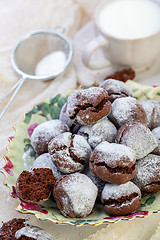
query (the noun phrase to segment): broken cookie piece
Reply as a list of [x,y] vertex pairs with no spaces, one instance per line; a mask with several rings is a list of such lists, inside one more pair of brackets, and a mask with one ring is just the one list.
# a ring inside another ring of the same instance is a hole
[[16,192],[18,197],[22,200],[26,202],[37,203],[39,203],[46,200],[50,197],[55,182],[55,178],[51,169],[47,168],[36,168],[38,169],[33,169],[33,171],[32,173],[28,171],[23,171],[19,176],[16,183]]

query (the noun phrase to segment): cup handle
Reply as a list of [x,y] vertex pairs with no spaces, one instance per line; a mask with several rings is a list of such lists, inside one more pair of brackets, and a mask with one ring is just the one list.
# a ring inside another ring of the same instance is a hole
[[109,42],[100,35],[98,36],[86,45],[82,53],[82,60],[85,65],[86,66],[91,69],[94,70],[102,69],[103,68],[107,67],[111,65],[111,63],[108,59],[101,61],[98,60],[97,62],[93,63],[90,62],[92,56],[95,52],[97,50],[102,47],[104,47],[108,48]]

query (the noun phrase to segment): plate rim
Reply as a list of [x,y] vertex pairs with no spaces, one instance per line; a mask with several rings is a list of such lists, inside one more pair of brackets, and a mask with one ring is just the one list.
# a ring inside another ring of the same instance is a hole
[[[88,220],[87,219],[77,218],[77,222],[79,220],[85,221],[82,223],[76,224],[76,220],[75,223],[75,224],[71,222],[67,222],[59,221],[53,219],[45,218],[38,217],[36,213],[37,211],[34,210],[34,212],[30,210],[27,210],[28,212],[18,209],[19,205],[14,208],[19,212],[21,213],[30,214],[34,215],[38,220],[45,221],[53,222],[55,224],[64,225],[68,225],[72,226],[79,227],[86,225],[93,226],[98,226],[102,224],[112,224],[116,223],[120,221],[128,221],[132,220],[136,218],[144,218],[149,216],[152,214],[159,213],[160,211],[160,209],[152,211],[147,211],[148,213],[140,215],[136,215],[132,217],[128,218],[128,217],[128,215],[126,215],[127,218],[117,216],[118,218],[111,221],[109,220],[111,219],[103,219],[102,221],[98,220],[96,221],[99,221],[95,223],[91,222],[84,222]],[[4,167],[7,163],[7,153],[8,155],[10,151],[9,147],[12,141],[9,136],[8,138],[9,144],[6,146],[7,152],[3,157],[3,158],[5,161],[5,162],[4,166],[0,168],[0,171],[3,175],[4,173],[3,185],[9,187],[9,195],[12,197],[17,199],[19,203],[21,200],[17,197],[19,196],[14,196],[10,193],[12,193],[12,188],[8,185],[7,181],[7,177],[8,173],[4,170]],[[25,116],[27,113],[32,111],[34,107],[38,105],[39,104],[35,105],[32,106],[31,110],[23,114],[23,121],[16,123],[19,124],[25,121]],[[15,130],[14,137],[15,137],[17,133],[17,130],[15,124],[11,127]],[[41,104],[51,99],[47,98],[48,99],[44,99],[40,104]],[[61,96],[67,96],[69,91],[68,90],[67,94],[61,94]],[[58,94],[55,95],[55,96],[56,97]],[[80,90],[79,88],[78,90]],[[37,112],[36,114],[38,114]]]

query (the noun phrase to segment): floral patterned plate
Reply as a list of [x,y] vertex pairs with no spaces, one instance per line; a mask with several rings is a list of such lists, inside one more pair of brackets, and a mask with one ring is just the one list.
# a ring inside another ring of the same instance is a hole
[[[59,114],[61,109],[63,105],[66,101],[68,95],[59,95],[54,98],[47,100],[42,103],[38,105],[33,107],[31,111],[25,114],[25,118],[23,122],[16,124],[14,128],[16,132],[15,136],[9,138],[10,143],[8,148],[8,152],[4,157],[6,162],[5,166],[0,170],[5,174],[6,178],[4,182],[9,186],[10,190],[10,195],[17,198],[19,202],[19,204],[16,209],[22,213],[30,213],[35,215],[35,217],[41,220],[48,220],[53,222],[57,224],[67,224],[77,226],[81,226],[86,224],[91,225],[99,225],[103,223],[113,223],[117,222],[121,220],[130,220],[136,217],[140,217],[140,218],[148,216],[153,213],[160,212],[160,193],[143,195],[141,207],[135,212],[129,215],[125,216],[121,216],[111,217],[106,215],[101,205],[96,204],[94,208],[92,213],[87,217],[83,219],[73,218],[67,218],[62,215],[58,209],[55,202],[50,199],[43,203],[39,204],[33,204],[24,202],[19,199],[16,194],[15,190],[15,186],[18,175],[24,170],[29,170],[33,162],[36,157],[36,153],[30,143],[30,137],[35,127],[39,124],[47,120],[59,118]],[[144,100],[153,98],[160,101],[160,87],[143,86],[133,81],[128,81],[127,84],[131,89],[135,97],[140,100]]]

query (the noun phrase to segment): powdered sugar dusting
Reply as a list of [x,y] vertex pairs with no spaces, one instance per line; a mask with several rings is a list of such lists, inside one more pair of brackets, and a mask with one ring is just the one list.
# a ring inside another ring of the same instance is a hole
[[[85,139],[84,137],[77,135],[72,135],[71,133],[67,132],[56,137],[50,142],[49,147],[49,153],[51,154],[52,158],[53,161],[58,168],[58,169],[64,173],[69,173],[83,170],[85,165],[89,159],[91,153],[91,149],[88,143]],[[81,161],[85,162],[82,165]]]
[[94,148],[100,143],[103,141],[114,142],[117,131],[116,127],[108,120],[109,119],[104,118],[103,119],[94,124],[90,124],[90,125],[83,126],[79,129],[78,134],[79,134],[85,137],[88,142],[92,148]]
[[79,135],[74,135],[73,143],[73,147],[74,155],[75,153],[78,157],[83,159],[84,157],[85,156],[88,160],[89,158],[91,153],[91,149],[90,146],[84,137]]
[[145,157],[137,162],[137,174],[135,178],[132,180],[141,188],[142,188],[148,184],[150,184],[153,180],[154,182],[156,177],[157,181],[160,181],[160,156],[155,155],[153,154],[149,154],[149,155]]
[[34,157],[32,157],[32,151],[33,151],[30,147],[28,150],[23,153],[22,157],[24,164],[24,166],[26,170],[30,170],[31,167],[33,162]]
[[[49,153],[52,154],[54,153],[56,149],[59,149],[63,147],[69,148],[71,140],[72,133],[68,132],[64,133],[63,133],[57,136],[53,139],[52,140],[49,144]],[[53,143],[55,147],[52,150],[52,147]]]
[[26,226],[18,230],[15,234],[15,238],[18,239],[23,236],[29,237],[34,239],[37,240],[53,240],[52,236],[46,232],[42,229],[38,227],[34,226]]
[[84,168],[84,167],[81,163],[77,162],[75,162],[70,156],[70,154],[67,148],[65,151],[61,150],[57,152],[57,153],[52,156],[52,159],[55,164],[60,171],[64,173],[70,173],[82,171]]
[[67,114],[66,111],[66,103],[65,103],[62,108],[61,110],[59,119],[62,121],[70,128],[72,125],[73,124],[71,120]]
[[112,94],[117,93],[125,92],[132,96],[132,92],[131,91],[125,83],[121,81],[113,79],[108,79],[104,81],[100,84],[100,88],[101,87],[108,91],[109,90],[111,90]]
[[[97,196],[98,190],[94,183],[86,175],[78,173],[75,173],[70,175],[70,178],[68,178],[68,181],[63,183],[63,186],[64,190],[67,194],[71,201],[71,207],[72,207],[75,214],[84,216],[84,217],[88,215],[91,211],[95,203],[96,198]],[[65,198],[63,198],[63,202],[65,207],[65,212],[67,212],[68,205],[65,204]]]
[[141,196],[140,190],[133,182],[129,181],[129,182],[123,184],[117,185],[119,184],[111,184],[107,183],[104,188],[102,192],[102,199],[117,199],[123,197],[121,196],[131,195],[131,194],[136,192],[136,193],[138,192]]
[[103,162],[105,161],[108,166],[113,168],[119,166],[128,166],[130,162],[133,165],[136,161],[135,152],[131,148],[121,144],[111,143],[104,141],[97,146],[94,151],[96,151],[98,155],[98,162]]
[[156,139],[158,144],[158,147],[154,149],[153,153],[160,155],[160,127],[156,127],[158,128],[154,128],[152,131],[152,132]]
[[133,123],[135,124],[129,124],[128,127],[128,131],[125,132],[121,138],[120,143],[128,146],[134,150],[136,154],[136,158],[139,159],[143,158],[144,157],[153,151],[158,145],[158,144],[154,136],[150,130],[142,124],[138,123]]
[[148,127],[152,129],[156,127],[160,126],[160,102],[153,100],[149,100],[145,101],[142,101],[141,103],[146,113],[147,119],[147,123]]
[[[112,104],[112,109],[110,114],[109,117],[112,120],[110,121],[116,122],[117,125],[120,126],[124,125],[126,123],[135,121],[135,110],[137,113],[137,105],[141,107],[142,109],[142,106],[141,105],[135,98],[131,97],[122,97],[124,98],[119,98],[115,100]],[[139,111],[139,119],[143,119],[144,117],[145,111],[144,113],[143,108],[142,111]]]
[[64,132],[69,131],[69,130],[68,126],[61,121],[56,119],[48,121],[42,123],[35,128],[32,134],[31,139],[31,143],[34,148],[39,143],[39,139],[41,139],[45,141],[47,143],[53,138],[60,134]]
[[95,104],[100,97],[101,100],[102,96],[102,93],[105,97],[106,92],[103,88],[95,87],[91,87],[89,88],[84,90],[78,91],[74,93],[69,96],[67,102],[67,106],[66,111],[69,117],[73,116],[76,112],[75,106],[78,105],[84,105],[89,103],[95,105]]

